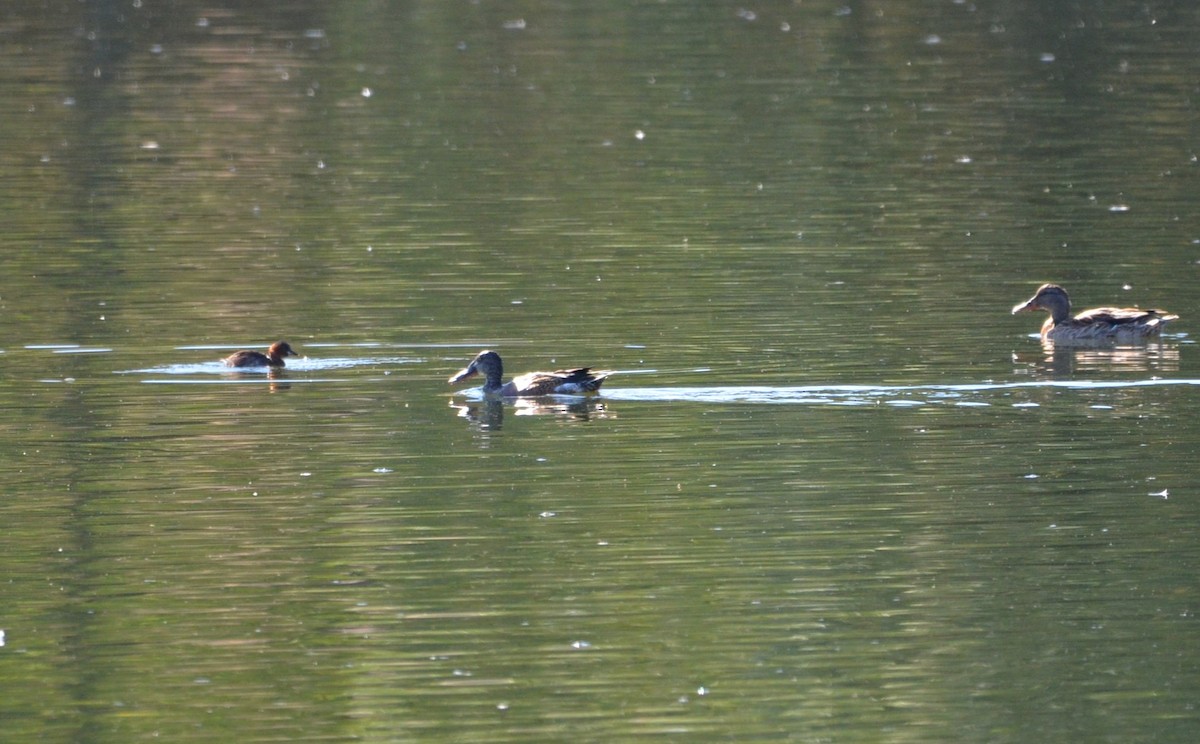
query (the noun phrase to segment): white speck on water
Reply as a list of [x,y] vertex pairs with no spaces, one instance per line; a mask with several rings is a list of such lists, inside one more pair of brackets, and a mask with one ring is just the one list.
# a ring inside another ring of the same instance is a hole
[[635,131],[634,136],[636,140],[643,141],[646,135],[644,131],[639,129]]
[[1111,213],[1122,213],[1130,211],[1130,206],[1126,204],[1114,204],[1109,206],[1108,211]]
[[372,90],[368,87],[363,87],[361,90],[361,96],[365,98],[370,98],[372,95]]
[[1161,498],[1164,500],[1168,499],[1169,495],[1169,489],[1164,489],[1159,492],[1152,492],[1147,495]]
[[393,472],[392,468],[382,467],[376,467],[372,472],[379,474],[384,474]]
[[577,649],[585,649],[590,648],[592,644],[590,642],[583,640],[579,640],[571,642],[571,647]]
[[1037,479],[1041,476],[1035,473],[1030,473],[1023,476],[1026,479]]
[[1045,52],[1040,55],[1039,60],[1044,63],[1051,63],[1055,61],[1056,57],[1053,53]]
[[538,514],[540,518],[552,518],[558,515],[557,513],[552,511],[544,511]]

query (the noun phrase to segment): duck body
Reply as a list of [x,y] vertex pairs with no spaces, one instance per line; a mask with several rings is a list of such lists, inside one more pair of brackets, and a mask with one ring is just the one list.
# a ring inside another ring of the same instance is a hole
[[494,351],[486,350],[479,353],[468,366],[458,372],[447,381],[452,385],[480,374],[484,375],[485,381],[482,389],[485,394],[506,397],[527,397],[551,395],[583,395],[597,391],[612,371],[593,371],[589,368],[566,369],[549,372],[534,372],[521,375],[506,383],[502,382],[503,368],[500,356]]
[[1180,317],[1162,310],[1150,309],[1103,307],[1086,310],[1072,317],[1069,297],[1063,287],[1053,284],[1043,284],[1031,299],[1014,307],[1011,313],[1016,314],[1025,311],[1044,310],[1050,313],[1040,332],[1042,340],[1060,343],[1081,342],[1097,342],[1130,343],[1159,336],[1167,323]]
[[242,368],[253,367],[281,367],[285,366],[284,358],[288,356],[299,356],[286,341],[279,341],[271,345],[265,354],[259,351],[245,350],[237,351],[222,360],[223,364],[228,367]]

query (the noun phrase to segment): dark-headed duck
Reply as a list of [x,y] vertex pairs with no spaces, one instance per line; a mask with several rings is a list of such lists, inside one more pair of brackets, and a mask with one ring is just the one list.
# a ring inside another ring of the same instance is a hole
[[485,375],[485,382],[482,389],[484,393],[508,397],[540,396],[557,394],[564,395],[581,395],[597,391],[603,382],[613,372],[607,371],[592,371],[588,368],[581,368],[544,372],[532,372],[517,377],[507,383],[502,382],[503,368],[500,356],[494,351],[486,350],[479,353],[468,366],[458,372],[447,381],[451,384],[455,384],[479,374]]
[[245,350],[237,351],[222,360],[225,366],[241,368],[250,367],[281,367],[285,365],[284,358],[290,356],[301,356],[284,341],[278,341],[270,346],[265,354],[259,351]]

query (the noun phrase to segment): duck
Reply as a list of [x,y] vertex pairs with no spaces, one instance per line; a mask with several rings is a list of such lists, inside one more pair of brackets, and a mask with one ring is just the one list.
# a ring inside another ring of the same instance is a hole
[[244,368],[249,367],[272,367],[281,368],[285,366],[284,357],[293,356],[301,356],[285,341],[279,341],[272,344],[265,353],[251,350],[239,350],[222,360],[223,364],[228,367]]
[[1028,311],[1044,310],[1051,313],[1039,332],[1043,341],[1058,342],[1130,342],[1159,336],[1165,324],[1180,317],[1162,310],[1150,309],[1105,307],[1090,309],[1071,317],[1071,303],[1066,290],[1057,284],[1047,283],[1040,286],[1030,299],[1013,307],[1012,314]]
[[593,371],[588,367],[544,372],[532,372],[517,377],[506,383],[502,383],[503,367],[500,355],[493,350],[483,350],[473,359],[470,364],[449,378],[448,383],[455,384],[481,373],[486,378],[482,389],[485,394],[507,397],[526,397],[552,395],[582,395],[598,391],[605,379],[614,372],[608,371]]

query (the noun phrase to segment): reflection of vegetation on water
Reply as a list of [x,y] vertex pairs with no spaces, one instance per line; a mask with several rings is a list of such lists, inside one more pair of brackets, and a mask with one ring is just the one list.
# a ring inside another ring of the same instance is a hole
[[[4,603],[0,714],[9,740],[234,740],[641,741],[674,734],[712,740],[1131,741],[1193,741],[1197,651],[1196,390],[1192,366],[1187,342],[1157,350],[1034,351],[1027,323],[1007,316],[1013,295],[1046,278],[1104,298],[1126,283],[1195,322],[1195,90],[1200,13],[1194,0],[1142,3],[759,3],[752,10],[699,2],[220,3],[47,0],[6,4],[0,27],[5,126],[0,142],[4,344],[0,405]],[[455,401],[446,417],[445,358],[492,345],[518,348],[534,369],[578,359],[645,371],[592,401]],[[210,346],[283,332],[312,352],[278,379],[225,377]],[[343,346],[410,349],[427,359],[379,358]],[[65,343],[75,354],[21,347]]]

